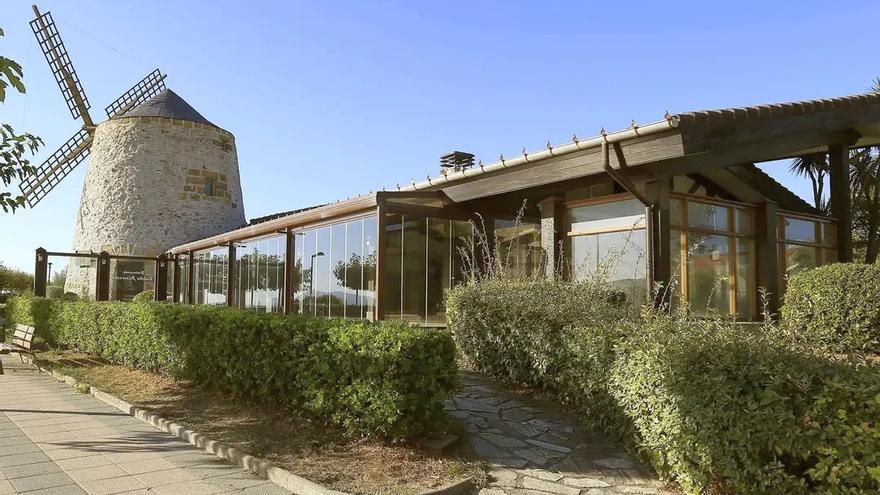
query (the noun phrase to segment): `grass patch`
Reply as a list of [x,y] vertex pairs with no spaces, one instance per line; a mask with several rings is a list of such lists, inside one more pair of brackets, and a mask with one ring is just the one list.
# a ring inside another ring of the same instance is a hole
[[414,443],[387,443],[376,440],[347,440],[340,429],[284,409],[231,398],[226,394],[184,381],[179,381],[154,373],[136,370],[113,364],[86,354],[55,350],[38,353],[37,361],[40,365],[73,377],[224,443],[261,458],[310,480],[340,491],[357,494],[411,494],[471,476],[480,481],[485,477],[485,466],[471,454],[465,442],[461,442],[453,451],[439,455],[424,450]]

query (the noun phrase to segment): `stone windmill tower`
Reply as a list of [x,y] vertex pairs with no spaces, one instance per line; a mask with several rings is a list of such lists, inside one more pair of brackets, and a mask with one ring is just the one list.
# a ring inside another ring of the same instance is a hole
[[[105,108],[108,120],[94,125],[88,111],[90,107],[50,13],[43,14],[34,6],[36,16],[31,25],[74,119],[82,119],[84,126],[40,166],[36,173],[21,183],[21,191],[32,208],[91,153],[74,234],[73,249],[78,252],[107,252],[120,255],[157,256],[170,247],[239,227],[245,223],[238,165],[234,136],[209,121],[163,83],[166,76],[157,69]],[[141,261],[142,268],[116,266],[116,275],[111,274],[111,294],[115,293],[114,286],[129,285],[125,295],[152,287],[151,266],[144,268]],[[70,262],[65,290],[87,295],[94,290],[94,269],[88,263]]]

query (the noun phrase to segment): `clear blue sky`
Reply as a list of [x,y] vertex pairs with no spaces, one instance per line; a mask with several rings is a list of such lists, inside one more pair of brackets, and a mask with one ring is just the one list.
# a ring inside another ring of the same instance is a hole
[[[596,134],[602,125],[609,130],[659,120],[665,113],[860,93],[880,74],[876,31],[880,5],[876,0],[830,2],[811,1],[663,2],[509,2],[324,2],[182,1],[116,2],[44,0],[39,7],[53,13],[97,117],[101,109],[156,66],[168,73],[167,83],[211,121],[236,135],[247,218],[334,200],[436,174],[440,154],[455,149],[471,151],[485,161],[554,143]],[[42,136],[47,144],[34,162],[41,162],[77,130],[29,28],[31,1],[5,0],[2,8],[0,53],[24,64],[28,95],[11,94],[0,110],[0,119]],[[82,165],[34,209],[0,216],[0,261],[31,272],[35,247],[69,250],[86,167]],[[788,176],[783,163],[765,168],[802,196],[809,195],[806,181]]]

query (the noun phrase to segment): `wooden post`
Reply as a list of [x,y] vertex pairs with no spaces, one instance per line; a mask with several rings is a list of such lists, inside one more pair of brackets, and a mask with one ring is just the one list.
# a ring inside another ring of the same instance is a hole
[[283,305],[282,309],[284,314],[290,314],[292,311],[293,302],[292,279],[292,272],[295,254],[295,234],[288,228],[285,233],[285,242],[286,246],[284,264],[283,293]]
[[230,241],[228,245],[227,276],[227,290],[226,305],[229,307],[235,307],[235,274],[236,250],[234,241]]
[[156,273],[154,291],[155,300],[159,302],[163,302],[167,300],[168,263],[168,256],[164,253],[157,258],[156,265]]
[[195,270],[195,256],[193,252],[188,253],[189,261],[188,272],[187,289],[187,298],[188,304],[195,305],[195,300],[194,296],[195,294],[195,282],[194,278]]
[[[777,236],[777,204],[770,201],[759,203],[755,210],[756,219],[755,223],[757,287],[764,290],[767,296],[766,304],[766,311],[775,318],[779,310],[781,299],[780,289],[779,254]],[[759,308],[760,312],[765,308]]]
[[181,275],[177,259],[177,255],[172,255],[169,261],[171,264],[172,272],[171,270],[172,282],[172,301],[176,303],[180,301],[180,277]]
[[96,301],[109,301],[109,296],[110,275],[111,267],[111,261],[109,253],[103,250],[98,256],[97,269]]
[[837,232],[839,261],[844,262],[853,262],[852,227],[851,204],[851,195],[849,177],[849,147],[845,144],[833,144],[829,146],[830,184],[830,214],[837,219]]
[[46,297],[48,270],[48,258],[47,251],[41,247],[36,249],[34,279],[34,295],[40,297]]
[[671,256],[670,249],[671,239],[670,202],[671,180],[660,180],[646,183],[646,196],[651,204],[647,208],[646,229],[648,241],[648,271],[649,279],[648,286],[649,294],[653,295],[655,307],[659,308],[668,307],[672,296],[671,290]]
[[386,212],[384,206],[377,207],[376,258],[375,281],[375,294],[376,300],[375,319],[380,320],[384,319],[385,308],[384,281],[383,283],[386,266],[387,237],[386,232]]

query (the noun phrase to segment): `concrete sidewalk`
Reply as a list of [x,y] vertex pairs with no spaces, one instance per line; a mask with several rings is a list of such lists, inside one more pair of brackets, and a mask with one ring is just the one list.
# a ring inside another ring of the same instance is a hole
[[80,494],[171,494],[192,495],[225,493],[274,495],[291,493],[266,480],[249,473],[138,420],[86,394],[79,394],[72,387],[20,363],[18,356],[3,355],[2,360],[6,373],[0,377],[0,494],[14,493],[75,495]]

